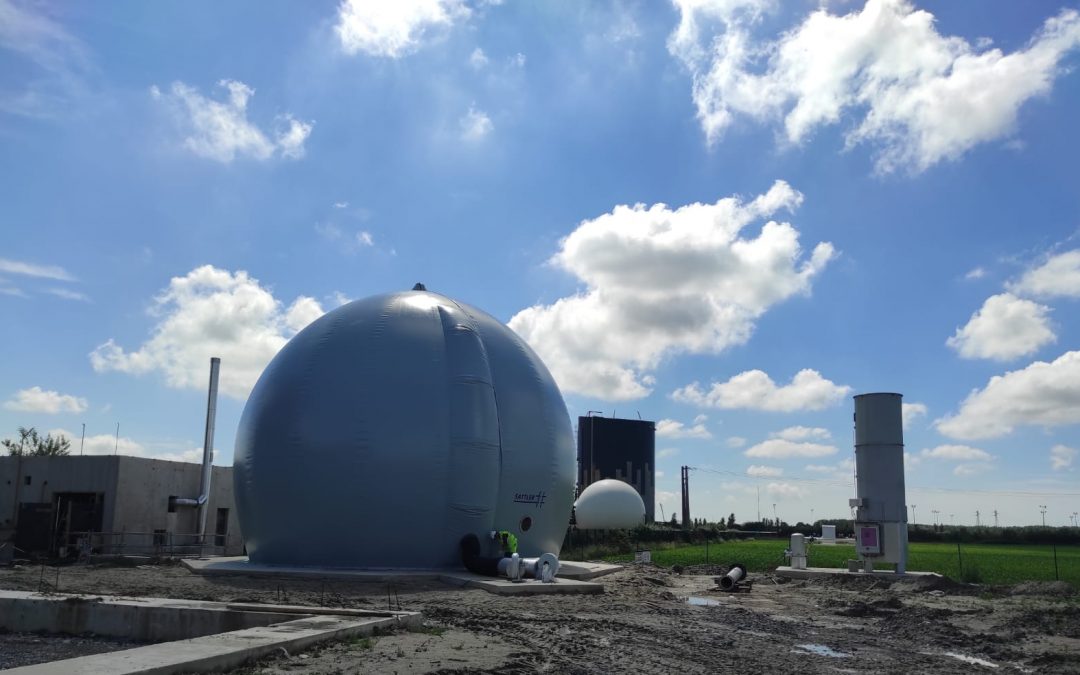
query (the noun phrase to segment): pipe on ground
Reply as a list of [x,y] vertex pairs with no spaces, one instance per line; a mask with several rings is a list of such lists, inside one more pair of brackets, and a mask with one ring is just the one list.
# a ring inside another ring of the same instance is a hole
[[466,569],[475,574],[494,577],[503,577],[516,581],[528,576],[544,582],[553,582],[559,568],[558,558],[554,554],[545,553],[536,558],[520,558],[516,553],[511,556],[499,557],[483,556],[479,537],[473,533],[463,537],[460,543],[462,561]]
[[746,568],[740,563],[734,563],[727,574],[720,578],[720,589],[728,591],[733,590],[746,575]]

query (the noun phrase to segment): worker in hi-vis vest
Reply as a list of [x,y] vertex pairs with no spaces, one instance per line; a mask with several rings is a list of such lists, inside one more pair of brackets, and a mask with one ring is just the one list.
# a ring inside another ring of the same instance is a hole
[[490,531],[491,539],[495,540],[501,548],[504,557],[510,557],[517,552],[517,537],[509,531],[503,530],[501,531]]

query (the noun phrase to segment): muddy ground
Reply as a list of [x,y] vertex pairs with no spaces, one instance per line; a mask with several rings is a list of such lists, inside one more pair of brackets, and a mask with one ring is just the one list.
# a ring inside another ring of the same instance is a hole
[[[1080,597],[1065,583],[1032,583],[1004,589],[961,585],[946,580],[886,583],[869,580],[794,582],[755,574],[750,592],[726,593],[716,590],[713,578],[722,568],[694,568],[677,573],[669,569],[635,566],[601,579],[606,589],[602,595],[559,595],[504,597],[427,582],[387,584],[238,577],[199,577],[176,565],[128,568],[100,566],[62,568],[58,579],[60,592],[373,608],[397,607],[424,612],[425,630],[350,640],[252,663],[239,671],[247,674],[528,672],[585,673],[823,673],[1080,672]],[[0,568],[0,588],[37,590],[43,578],[56,583],[55,571]]]

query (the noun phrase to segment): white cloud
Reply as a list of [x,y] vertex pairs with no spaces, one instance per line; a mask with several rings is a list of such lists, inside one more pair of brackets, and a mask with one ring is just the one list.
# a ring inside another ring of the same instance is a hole
[[1019,281],[1008,286],[1013,292],[1045,298],[1061,297],[1080,298],[1080,248],[1051,256],[1041,265],[1024,273]]
[[803,497],[807,493],[803,488],[787,482],[771,482],[765,486],[767,494],[773,497],[790,498]]
[[922,460],[919,456],[908,452],[904,452],[903,455],[904,465],[905,469],[913,468],[921,464]]
[[767,193],[747,202],[735,196],[709,204],[694,203],[674,210],[663,204],[615,207],[610,213],[583,222],[561,242],[560,250],[549,263],[573,274],[586,288],[549,305],[537,305],[521,311],[509,323],[540,354],[564,390],[611,400],[637,399],[651,392],[651,375],[665,358],[678,353],[716,353],[748,341],[757,319],[774,305],[793,296],[809,294],[812,281],[834,255],[831,243],[818,244],[809,258],[804,257],[797,230],[789,224],[769,220],[754,238],[740,236],[746,226],[801,203],[802,195],[780,180]]
[[380,57],[399,58],[418,49],[423,39],[433,32],[450,28],[456,21],[468,18],[471,12],[462,0],[343,0],[339,8],[338,21],[335,29],[344,51],[349,54],[361,52]]
[[89,302],[90,298],[83,293],[62,288],[48,288],[44,292],[64,299],[85,302]]
[[668,438],[687,438],[710,439],[712,435],[701,421],[689,427],[678,421],[670,419],[662,419],[656,423],[656,436]]
[[984,450],[965,445],[951,444],[944,444],[931,449],[923,449],[920,453],[922,457],[932,459],[956,460],[965,461],[981,461],[986,462],[990,461],[994,458]]
[[982,267],[976,267],[966,273],[964,278],[967,280],[975,280],[980,279],[986,276],[986,270]]
[[663,448],[657,452],[657,458],[660,459],[669,458],[674,456],[678,454],[679,450],[676,448]]
[[936,421],[937,429],[946,436],[966,440],[999,437],[1012,432],[1016,426],[1033,425],[1049,427],[1080,423],[1080,351],[1069,351],[1052,362],[1037,361],[1024,368],[991,378],[983,390],[975,390],[962,402],[959,412]]
[[830,473],[836,470],[834,466],[828,465],[823,465],[811,464],[805,466],[804,469],[806,471],[816,473]]
[[902,403],[902,427],[906,430],[913,424],[915,420],[926,416],[928,412],[928,408],[925,404],[916,402],[910,403]]
[[801,441],[809,439],[824,440],[831,438],[831,434],[827,429],[818,427],[793,426],[771,434],[774,437],[792,441]]
[[86,399],[49,390],[44,390],[37,386],[17,391],[12,398],[2,404],[5,409],[17,411],[52,414],[65,413],[81,413],[87,410],[88,404]]
[[334,202],[332,206],[336,209],[344,209],[349,206],[349,202],[345,201],[341,201],[337,202]]
[[366,247],[370,247],[374,245],[373,237],[371,233],[367,231],[360,231],[356,233],[356,239],[359,244]]
[[809,458],[823,457],[837,453],[837,447],[821,444],[802,442],[796,442],[783,439],[768,439],[749,448],[743,453],[747,457],[781,459],[798,457]]
[[470,106],[469,110],[459,121],[461,129],[461,138],[467,141],[479,141],[493,131],[494,127],[492,122],[488,115],[482,111]]
[[732,436],[727,438],[725,442],[728,448],[740,448],[745,446],[748,442],[746,438],[737,436]]
[[217,84],[228,92],[226,100],[218,101],[203,96],[194,88],[181,82],[173,82],[169,94],[164,94],[156,86],[151,89],[152,96],[172,106],[185,130],[184,146],[198,156],[229,164],[238,156],[246,156],[259,160],[266,160],[274,156],[275,152],[286,158],[297,159],[304,156],[304,144],[312,129],[312,123],[301,121],[288,114],[279,117],[279,122],[285,124],[271,138],[247,118],[247,104],[256,91],[240,81],[222,80]]
[[760,465],[751,465],[746,469],[746,474],[753,477],[780,477],[783,473],[783,469],[779,467]]
[[789,412],[797,411],[820,410],[836,404],[850,391],[850,387],[838,385],[824,378],[815,370],[805,369],[798,372],[787,385],[779,386],[762,370],[746,371],[734,376],[725,382],[714,382],[707,392],[696,382],[672,392],[672,398],[677,401],[703,406],[727,409],[742,409]]
[[164,460],[200,463],[202,459],[202,447],[192,448],[178,452],[158,451],[148,448],[143,444],[133,439],[123,436],[117,437],[111,434],[103,434],[89,435],[82,439],[80,434],[59,428],[47,431],[52,437],[64,436],[71,442],[70,453],[79,455],[81,443],[83,455],[119,455],[141,457]]
[[1073,464],[1078,454],[1078,450],[1064,445],[1058,444],[1051,448],[1050,455],[1051,468],[1055,471],[1059,471],[1069,469]]
[[1048,20],[1025,47],[1010,53],[937,32],[933,15],[904,0],[868,0],[863,8],[840,17],[822,7],[772,41],[756,42],[751,35],[759,17],[774,3],[688,0],[675,0],[682,19],[668,41],[669,51],[686,65],[693,78],[692,95],[707,142],[715,143],[739,115],[761,123],[782,120],[785,141],[794,144],[805,142],[817,129],[852,119],[858,121],[847,133],[847,147],[868,141],[877,148],[876,168],[884,173],[903,167],[919,172],[941,161],[956,159],[976,145],[1008,136],[1015,128],[1019,107],[1030,99],[1050,93],[1055,79],[1065,71],[1058,62],[1080,43],[1080,13],[1068,8]]
[[489,62],[488,58],[480,47],[476,47],[469,57],[469,65],[478,70],[486,66]]
[[0,258],[0,273],[11,274],[62,281],[77,281],[74,277],[61,267],[54,265],[44,265]]
[[46,119],[59,117],[79,108],[78,104],[84,102],[89,92],[88,80],[96,72],[87,47],[51,16],[62,13],[46,3],[0,1],[0,50],[7,52],[4,83],[0,91],[0,112]]
[[953,471],[953,475],[960,477],[979,474],[988,471],[992,468],[992,465],[981,463],[962,463],[954,467]]
[[322,313],[319,303],[302,295],[287,309],[265,288],[243,271],[231,272],[205,265],[181,277],[174,277],[167,288],[155,298],[151,313],[158,321],[149,340],[136,350],[127,352],[110,339],[89,354],[96,372],[118,371],[138,375],[155,371],[161,372],[171,387],[205,389],[209,360],[213,355],[222,358],[220,388],[222,393],[241,400],[245,399],[265,366],[295,332]]
[[989,297],[978,311],[973,314],[968,323],[947,340],[946,344],[958,352],[961,357],[970,359],[985,358],[1003,361],[1032,354],[1042,347],[1056,341],[1056,336],[1050,325],[1049,316],[1050,308],[1032,301],[1019,298],[1009,292]]

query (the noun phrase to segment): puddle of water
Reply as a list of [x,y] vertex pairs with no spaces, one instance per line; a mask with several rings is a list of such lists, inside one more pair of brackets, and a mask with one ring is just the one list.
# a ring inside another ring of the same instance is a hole
[[967,663],[973,664],[995,669],[999,667],[998,665],[990,661],[957,653],[946,652],[945,655]]
[[809,644],[800,644],[795,646],[796,650],[804,650],[802,652],[837,658],[846,658],[852,656],[849,654],[835,651],[825,645],[808,643]]
[[721,604],[718,600],[707,598],[691,596],[687,599],[688,604],[696,606],[718,606]]

